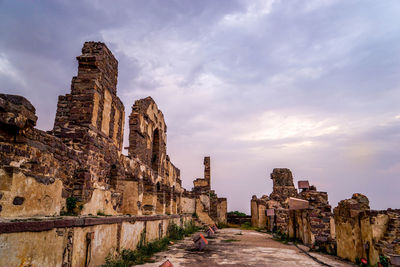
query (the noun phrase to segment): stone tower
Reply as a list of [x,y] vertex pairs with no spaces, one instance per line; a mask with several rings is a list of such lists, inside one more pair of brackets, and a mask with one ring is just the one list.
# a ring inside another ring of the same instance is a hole
[[273,181],[273,191],[270,196],[270,198],[275,200],[281,202],[285,201],[288,197],[296,197],[298,194],[293,182],[293,178],[292,174],[290,170],[286,168],[275,168],[271,174],[271,178]]
[[83,161],[75,172],[69,186],[73,189],[72,196],[83,202],[91,198],[91,195],[96,187],[108,188],[115,185],[117,179],[123,172],[123,167],[118,161],[118,155],[122,152],[124,124],[124,105],[117,95],[117,84],[118,62],[104,43],[98,42],[85,42],[82,49],[82,55],[78,56],[78,75],[72,78],[70,94],[59,96],[53,131],[54,135],[60,138],[62,142],[72,148],[81,152],[83,156]]
[[204,178],[207,182],[210,187],[211,184],[211,171],[210,160],[210,156],[206,156],[205,158],[204,156]]
[[203,164],[204,162],[204,178],[198,178],[192,182],[195,184],[193,190],[197,192],[207,192],[211,190],[211,171],[210,160],[210,156],[205,156],[204,159]]
[[77,57],[78,63],[78,75],[72,78],[71,87],[71,93],[64,96],[59,96],[55,121],[53,130],[55,135],[78,145],[85,143],[85,135],[89,129],[105,137],[107,141],[114,144],[120,152],[122,150],[124,118],[124,108],[123,104],[116,94],[117,90],[117,84],[118,62],[104,43],[98,42],[85,42],[82,51],[82,55]]

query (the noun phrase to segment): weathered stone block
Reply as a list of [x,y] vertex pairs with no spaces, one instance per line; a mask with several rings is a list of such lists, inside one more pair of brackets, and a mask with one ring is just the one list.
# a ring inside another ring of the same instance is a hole
[[309,202],[306,200],[299,199],[290,197],[289,200],[289,206],[290,210],[294,210],[307,209],[309,206]]

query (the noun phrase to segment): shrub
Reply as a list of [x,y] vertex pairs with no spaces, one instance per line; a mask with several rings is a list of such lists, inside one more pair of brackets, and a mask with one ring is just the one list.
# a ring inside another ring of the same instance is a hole
[[230,227],[228,226],[230,225],[220,222],[217,224],[217,228],[221,229],[226,228]]
[[77,199],[73,197],[68,197],[66,200],[66,205],[67,211],[61,211],[60,214],[62,216],[76,216],[77,214],[75,210],[77,206]]
[[184,238],[185,236],[185,230],[181,227],[175,224],[172,224],[168,226],[168,237],[174,240],[180,240]]
[[71,213],[73,213],[75,208],[77,207],[77,199],[73,197],[68,197],[66,200],[67,211]]
[[253,227],[252,226],[250,222],[243,222],[245,223],[241,224],[241,228],[244,229],[248,230],[252,230],[255,228]]
[[380,255],[379,258],[379,263],[381,263],[384,267],[388,267],[389,265],[389,258],[386,256]]
[[248,216],[246,214],[238,211],[230,211],[232,212],[228,212],[228,215],[239,216],[243,216],[241,217]]

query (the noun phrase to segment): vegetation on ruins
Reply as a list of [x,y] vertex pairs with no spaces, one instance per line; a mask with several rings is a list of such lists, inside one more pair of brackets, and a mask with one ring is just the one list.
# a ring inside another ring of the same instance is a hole
[[68,197],[66,200],[67,211],[69,212],[73,212],[77,205],[77,201],[76,198],[72,197]]
[[220,223],[216,223],[218,224],[216,225],[218,229],[229,228],[230,227],[227,223],[219,222]]
[[239,216],[243,217],[247,216],[245,213],[237,211],[233,211],[226,213],[231,216]]
[[240,228],[244,230],[251,230],[260,231],[263,229],[261,228],[252,226],[250,222],[244,222],[244,223],[240,225]]
[[143,264],[149,262],[153,262],[152,256],[156,253],[167,250],[172,241],[181,240],[199,230],[192,221],[183,227],[181,227],[175,224],[170,224],[168,228],[168,232],[166,237],[160,239],[146,244],[145,241],[145,232],[142,233],[141,238],[136,250],[122,249],[120,253],[114,256],[108,255],[106,259],[106,263],[103,267],[128,267],[134,265]]
[[67,211],[61,211],[60,214],[62,216],[75,216],[77,215],[76,211],[77,205],[77,199],[73,197],[68,197],[66,200],[66,205]]
[[388,267],[389,265],[389,258],[387,256],[381,255],[379,257],[379,263],[384,267]]
[[294,238],[291,238],[285,233],[279,230],[273,233],[273,239],[277,241],[281,242],[285,244],[289,244],[287,243],[289,242],[297,243],[299,241]]
[[98,216],[112,216],[108,214],[103,213],[105,212],[104,211],[98,210],[97,213]]

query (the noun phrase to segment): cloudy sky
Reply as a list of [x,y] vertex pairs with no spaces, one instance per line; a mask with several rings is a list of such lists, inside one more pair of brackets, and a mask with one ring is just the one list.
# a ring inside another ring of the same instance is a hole
[[58,96],[69,93],[71,78],[77,71],[76,57],[85,41],[104,41],[119,61],[118,95],[124,103],[128,114],[133,101],[151,95],[163,112],[168,126],[168,154],[181,171],[184,186],[189,190],[192,186],[192,180],[203,175],[203,156],[210,155],[212,160],[212,184],[219,195],[228,197],[229,209],[249,212],[250,196],[269,194],[272,189],[270,174],[275,167],[286,167],[292,170],[296,181],[307,179],[321,191],[328,191],[331,204],[335,207],[339,200],[351,197],[353,191],[368,195],[373,209],[400,207],[400,43],[400,1],[311,0],[219,1],[214,0],[106,1],[11,1],[0,0],[0,92],[26,96],[35,106],[39,117],[38,128],[48,130],[52,128]]

